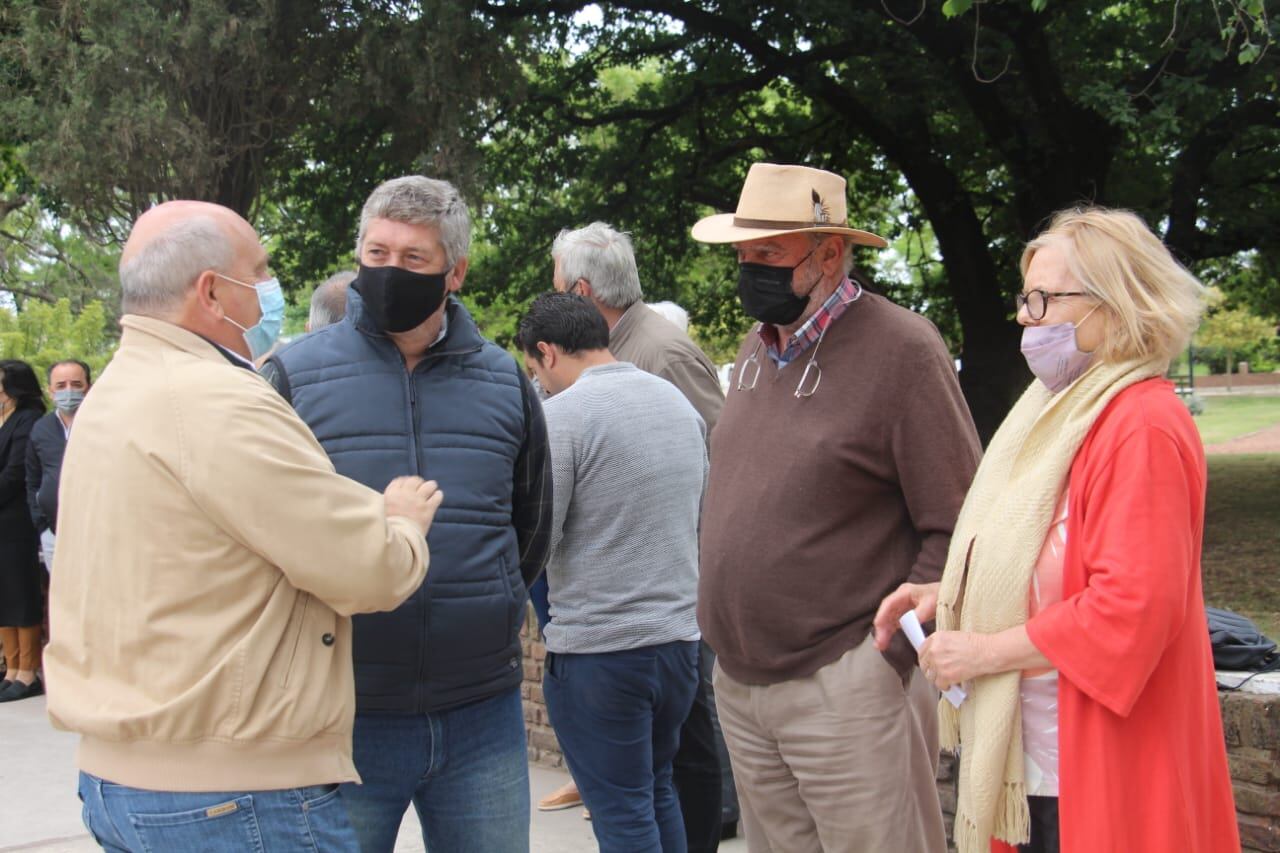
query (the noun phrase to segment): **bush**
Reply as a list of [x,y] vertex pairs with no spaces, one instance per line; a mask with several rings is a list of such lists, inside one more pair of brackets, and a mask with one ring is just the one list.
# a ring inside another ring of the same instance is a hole
[[73,314],[69,299],[63,298],[52,304],[37,300],[27,300],[20,312],[0,308],[0,358],[20,359],[30,364],[43,386],[50,365],[60,360],[78,359],[90,364],[95,380],[109,360],[117,341],[108,336],[107,315],[100,301],[91,302],[77,315]]

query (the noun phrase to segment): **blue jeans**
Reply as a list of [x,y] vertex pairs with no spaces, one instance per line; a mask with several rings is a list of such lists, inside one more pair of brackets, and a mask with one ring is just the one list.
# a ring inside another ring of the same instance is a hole
[[630,851],[685,853],[687,846],[681,811],[672,780],[672,762],[678,748],[681,726],[690,712],[698,677],[698,643],[673,642],[660,645],[600,654],[547,654],[543,689],[548,712],[573,777],[592,816],[593,827],[601,852]]
[[152,791],[118,785],[83,772],[79,776],[79,795],[83,803],[82,819],[93,837],[108,853],[170,853],[174,851],[198,851],[216,853],[290,853],[295,851],[359,853],[357,838],[349,822],[339,787],[333,784],[283,790],[197,793]]
[[357,714],[354,731],[354,760],[364,784],[343,786],[347,807],[363,853],[391,853],[401,822],[410,802],[417,809],[426,848],[431,853],[482,851],[489,853],[528,853],[530,812],[528,759],[522,703],[518,687],[491,698],[442,712],[423,715]]

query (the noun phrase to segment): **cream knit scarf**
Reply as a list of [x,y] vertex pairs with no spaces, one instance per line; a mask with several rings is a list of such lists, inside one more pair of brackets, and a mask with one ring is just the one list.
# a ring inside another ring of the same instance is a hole
[[[990,634],[1023,624],[1027,618],[1027,602],[1032,573],[1075,455],[1098,416],[1117,393],[1134,383],[1163,373],[1163,363],[1131,361],[1117,364],[1096,363],[1069,387],[1054,395],[1039,381],[1033,382],[1004,421],[986,451],[956,523],[941,584],[937,621],[938,630],[958,630]],[[1023,767],[1020,709],[1020,673],[1016,671],[977,678],[967,686],[969,696],[958,711],[944,700],[939,704],[943,746],[961,746],[954,839],[960,853],[986,853],[991,836],[1014,844],[1028,841],[1030,828]]]

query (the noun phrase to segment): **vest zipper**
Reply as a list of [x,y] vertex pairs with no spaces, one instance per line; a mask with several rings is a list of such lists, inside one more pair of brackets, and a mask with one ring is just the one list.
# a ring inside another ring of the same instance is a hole
[[398,353],[401,360],[409,405],[412,454],[413,458],[412,463],[413,467],[412,471],[413,475],[421,476],[419,423],[416,402],[416,390],[412,372],[408,368],[407,362],[402,354]]
[[[462,355],[480,351],[483,346],[470,346],[453,350],[442,350],[438,352],[427,352],[411,372],[405,357],[385,335],[373,334],[365,330],[359,330],[371,337],[380,338],[390,345],[400,359],[406,386],[406,395],[409,401],[413,475],[424,476],[420,459],[420,428],[414,375],[422,366],[442,357]],[[421,629],[420,660],[417,682],[414,688],[415,713],[426,714],[426,685],[428,670],[426,649],[428,648],[430,623],[429,615],[430,595],[424,595]]]
[[[419,645],[419,669],[414,690],[416,713],[425,713],[425,687],[427,672],[427,650],[430,639],[430,623],[429,614],[430,597],[429,592],[424,595],[421,628],[421,641]],[[401,360],[409,404],[410,417],[411,442],[413,461],[413,474],[422,476],[420,457],[421,452],[416,390],[413,374],[417,367],[410,371],[404,355],[397,350]]]

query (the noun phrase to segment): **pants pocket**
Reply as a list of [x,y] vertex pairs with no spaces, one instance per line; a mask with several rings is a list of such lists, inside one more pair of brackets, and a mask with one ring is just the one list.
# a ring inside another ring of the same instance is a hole
[[359,851],[359,844],[338,784],[306,788],[301,790],[301,811],[316,850],[326,853],[344,851]]
[[90,804],[84,800],[83,794],[79,796],[82,802],[82,808],[81,812],[82,822],[90,835],[99,846],[106,847],[104,840],[99,835],[95,829],[91,814]]
[[215,853],[238,851],[254,851],[261,853],[264,849],[251,795],[246,795],[201,808],[177,812],[148,814],[130,813],[129,819],[144,850],[148,853],[172,853],[176,851],[211,851]]
[[544,667],[544,674],[549,678],[560,684],[565,684],[567,680],[564,670],[566,662],[561,654],[548,651],[545,656]]
[[98,832],[95,812],[102,807],[102,799],[86,775],[81,772],[77,788],[77,795],[82,804],[81,814],[82,822],[86,829],[97,844],[105,850],[113,849],[107,840]]

